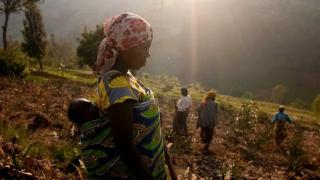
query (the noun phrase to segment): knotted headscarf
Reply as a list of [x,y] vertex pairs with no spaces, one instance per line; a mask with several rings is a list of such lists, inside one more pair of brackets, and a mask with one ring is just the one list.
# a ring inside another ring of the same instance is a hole
[[105,38],[101,41],[99,49],[97,55],[97,59],[95,63],[93,68],[96,74],[101,75],[105,74],[108,71],[113,67],[115,63],[120,51],[124,51],[130,48],[137,46],[141,44],[152,40],[153,36],[151,25],[145,20],[141,17],[137,15],[130,13],[126,13],[107,19],[104,25],[104,30]]
[[208,93],[206,98],[209,99],[213,99],[213,101],[216,97],[216,93],[214,91],[210,90]]

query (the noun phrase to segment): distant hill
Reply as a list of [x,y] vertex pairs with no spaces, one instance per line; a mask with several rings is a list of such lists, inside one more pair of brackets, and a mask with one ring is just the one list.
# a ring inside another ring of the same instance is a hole
[[[299,98],[309,102],[320,92],[320,37],[319,33],[320,27],[320,1],[316,0],[250,0],[183,0],[100,0],[47,0],[42,6],[46,26],[48,34],[54,33],[57,38],[72,41],[76,47],[77,40],[86,25],[91,30],[97,23],[102,23],[105,17],[123,12],[133,12],[141,15],[151,22],[155,31],[155,37],[151,51],[152,58],[145,70],[152,73],[165,73],[178,76],[186,82],[198,81],[208,86],[214,87],[225,93],[236,95],[240,95],[248,91],[253,92],[257,94],[278,84],[283,84],[289,88],[289,101]],[[12,16],[9,29],[11,38],[16,39],[20,37],[21,21],[23,14]]]

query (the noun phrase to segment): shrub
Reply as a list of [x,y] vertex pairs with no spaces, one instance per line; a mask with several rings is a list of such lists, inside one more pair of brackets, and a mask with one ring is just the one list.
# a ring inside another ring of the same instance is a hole
[[312,111],[315,112],[315,113],[320,115],[320,95],[318,95],[314,100],[312,104]]
[[303,148],[303,130],[301,129],[297,129],[295,132],[294,136],[289,145],[287,150],[283,149],[282,148],[282,152],[284,156],[288,161],[288,168],[289,170],[297,172],[298,171],[303,167],[303,165],[306,161],[307,160],[306,153]]
[[237,113],[233,122],[232,122],[230,130],[227,133],[227,140],[231,143],[236,145],[240,144],[241,148],[241,152],[244,158],[250,160],[257,162],[259,162],[258,156],[259,150],[261,150],[264,144],[266,144],[271,138],[271,126],[267,124],[268,120],[268,115],[258,110],[257,105],[252,102],[243,104]]
[[26,74],[26,69],[30,60],[30,58],[24,54],[19,50],[16,48],[8,48],[7,50],[1,49],[0,50],[0,75],[7,75],[22,76]]
[[232,143],[237,144],[244,141],[246,142],[249,138],[249,135],[254,132],[257,124],[258,119],[257,110],[256,104],[252,103],[246,103],[241,105],[241,107],[235,118],[234,122],[232,123],[230,131],[228,131],[227,135],[227,139],[231,141]]
[[290,105],[290,106],[300,109],[307,109],[308,107],[308,105],[302,100],[298,98],[296,99],[288,105]]
[[286,96],[288,92],[288,88],[285,86],[281,84],[279,84],[273,87],[271,93],[272,91],[271,100],[273,102],[283,104],[285,100]]

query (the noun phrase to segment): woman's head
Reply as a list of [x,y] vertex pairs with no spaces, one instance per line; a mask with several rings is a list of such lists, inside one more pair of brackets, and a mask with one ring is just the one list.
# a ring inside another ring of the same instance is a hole
[[99,74],[103,74],[111,69],[115,64],[117,59],[121,59],[127,68],[136,70],[140,68],[145,65],[147,59],[150,55],[149,50],[153,36],[152,29],[149,23],[141,17],[137,15],[129,13],[125,13],[107,20],[104,26],[105,40],[104,38],[100,44],[97,56],[97,60],[95,63],[94,68],[95,72]]
[[182,87],[181,90],[181,95],[183,96],[187,96],[188,94],[188,89],[186,87]]
[[282,105],[280,105],[278,109],[280,113],[281,112],[284,112],[285,110],[284,106]]
[[208,92],[206,99],[208,99],[215,100],[216,96],[216,93],[215,92],[211,90],[211,91]]

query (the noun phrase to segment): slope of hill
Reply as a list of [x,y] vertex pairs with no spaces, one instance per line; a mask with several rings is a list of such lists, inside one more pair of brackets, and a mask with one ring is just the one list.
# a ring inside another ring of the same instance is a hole
[[[195,130],[196,116],[195,112],[191,112],[188,122],[189,137],[182,137],[174,135],[171,130],[173,113],[172,100],[178,97],[179,88],[181,84],[177,78],[166,76],[152,76],[145,74],[139,77],[154,90],[158,96],[163,115],[163,129],[167,142],[173,142],[171,152],[176,169],[179,175],[188,179],[202,178],[209,179],[224,178],[277,179],[300,178],[304,179],[320,177],[320,151],[319,147],[320,141],[320,118],[308,111],[287,107],[288,114],[295,120],[294,125],[289,126],[288,136],[282,148],[276,149],[273,139],[273,130],[269,123],[271,114],[277,109],[275,104],[260,102],[252,102],[246,99],[241,99],[222,95],[218,95],[219,109],[219,123],[215,130],[214,140],[210,148],[215,153],[211,154],[202,154],[199,131]],[[23,80],[0,77],[0,158],[0,177],[5,176],[19,178],[27,176],[52,179],[79,179],[81,172],[80,168],[76,169],[79,150],[77,145],[78,139],[77,131],[67,119],[66,114],[69,101],[73,98],[80,97],[88,97],[94,93],[94,78],[90,75],[75,71],[62,73],[53,70],[46,73],[39,73],[35,72]],[[236,119],[242,118],[246,106],[251,118],[245,119],[256,124],[253,132],[244,134],[240,136],[235,136]],[[190,90],[195,106],[204,95],[205,91],[199,84],[190,85]],[[248,137],[244,142],[234,143],[237,138]]]

